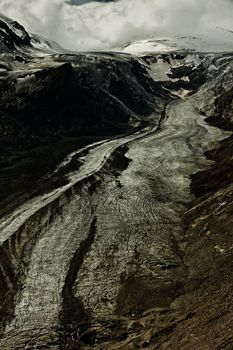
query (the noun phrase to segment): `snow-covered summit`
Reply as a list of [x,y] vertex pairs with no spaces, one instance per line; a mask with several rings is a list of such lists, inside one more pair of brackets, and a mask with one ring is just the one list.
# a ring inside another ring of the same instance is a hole
[[190,35],[181,35],[168,34],[164,36],[155,37],[137,41],[125,44],[124,46],[116,49],[117,51],[121,51],[133,54],[139,54],[149,52],[165,52],[181,50],[196,52],[224,52],[233,51],[233,32],[225,29],[220,28],[216,28],[209,31],[208,34]]

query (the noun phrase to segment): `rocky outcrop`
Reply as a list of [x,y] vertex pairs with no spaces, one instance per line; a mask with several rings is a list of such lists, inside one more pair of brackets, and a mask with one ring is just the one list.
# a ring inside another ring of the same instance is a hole
[[[78,68],[74,67],[69,63],[57,63],[58,67],[53,67],[33,72],[22,72],[21,76],[2,82],[2,94],[0,102],[3,116],[9,119],[8,124],[15,123],[25,132],[31,136],[65,135],[70,136],[97,135],[107,135],[130,130],[130,122],[139,115],[149,116],[154,110],[153,83],[149,91],[149,78],[139,70],[142,68],[138,65],[139,71],[133,73],[138,64],[132,60],[116,61],[111,59],[94,57],[88,58],[78,56],[74,60]],[[142,79],[137,81],[137,74]]]
[[209,121],[223,127],[226,127],[231,128],[231,124],[233,123],[232,114],[232,81],[233,73],[232,54],[230,53],[225,56],[222,62],[215,58],[212,63],[211,69],[209,75],[212,79],[210,83],[203,86],[199,91],[197,95],[196,106],[205,116],[210,117]]

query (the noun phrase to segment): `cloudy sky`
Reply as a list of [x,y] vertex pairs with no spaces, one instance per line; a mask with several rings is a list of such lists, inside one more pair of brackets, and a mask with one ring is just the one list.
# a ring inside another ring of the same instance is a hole
[[[120,0],[116,2],[112,2],[102,3],[92,2],[79,6],[72,5],[64,0],[1,0],[0,5],[0,12],[18,21],[25,26],[28,31],[42,34],[47,37],[56,41],[65,48],[79,50],[93,50],[108,49],[119,46],[129,41],[173,33],[186,34],[208,33],[217,27],[226,28],[233,31],[233,22],[232,18],[233,8],[233,0]],[[70,0],[77,3],[81,3],[86,0]]]

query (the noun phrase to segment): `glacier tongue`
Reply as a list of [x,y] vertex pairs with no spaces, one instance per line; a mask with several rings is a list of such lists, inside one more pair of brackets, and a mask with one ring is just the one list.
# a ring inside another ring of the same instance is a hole
[[[50,160],[53,156],[54,139],[79,138],[82,130],[84,137],[106,130],[96,141],[66,153],[64,160],[61,155],[63,143],[58,147],[60,163],[45,174],[46,185],[55,174],[61,182],[55,183],[55,187],[38,188],[33,177],[33,192],[26,183],[27,196],[22,199],[10,188],[10,199],[13,203],[0,218],[0,347],[5,350],[20,349],[123,349],[146,348],[183,349],[178,346],[170,347],[170,336],[178,334],[179,342],[183,337],[179,327],[189,325],[195,315],[203,311],[187,312],[194,307],[193,302],[196,291],[205,285],[209,273],[213,279],[213,265],[228,248],[222,230],[215,239],[208,224],[197,226],[207,219],[206,211],[219,218],[224,207],[233,198],[226,192],[227,201],[212,200],[220,206],[214,212],[208,204],[208,198],[204,197],[204,211],[199,202],[190,210],[190,202],[194,197],[190,190],[190,175],[211,166],[212,162],[205,157],[205,152],[218,145],[229,133],[208,124],[203,114],[221,113],[219,118],[229,119],[232,82],[232,55],[213,51],[228,51],[232,42],[185,36],[174,36],[137,41],[122,48],[123,53],[111,52],[78,54],[64,51],[53,43],[35,35],[29,49],[17,47],[19,42],[25,43],[28,37],[20,26],[8,21],[2,27],[3,37],[11,34],[12,43],[9,54],[1,55],[3,64],[12,63],[11,67],[0,72],[0,81],[3,93],[0,100],[6,116],[0,119],[4,144],[21,136],[11,152],[21,152],[18,165],[27,167],[27,153],[19,147],[28,140],[29,153],[37,163],[30,163],[37,173],[44,163],[29,137],[49,141],[46,157]],[[18,169],[7,147],[5,171],[18,180]],[[184,214],[198,208],[198,216],[192,223],[183,221]],[[214,246],[214,255],[208,260],[204,251]],[[215,308],[213,316],[208,321],[212,325],[220,308]],[[208,308],[213,297],[207,284]],[[209,184],[203,183],[196,191],[205,191]],[[23,187],[28,180],[21,175],[19,184]],[[224,213],[221,224],[228,222],[229,216]],[[198,228],[195,237],[191,237],[190,230]],[[207,244],[202,246],[202,238],[207,236]],[[232,33],[222,31],[227,39]],[[225,289],[223,299],[230,294]],[[196,242],[198,251],[192,250]],[[108,342],[117,344],[110,347]],[[203,297],[203,292],[195,300]]]

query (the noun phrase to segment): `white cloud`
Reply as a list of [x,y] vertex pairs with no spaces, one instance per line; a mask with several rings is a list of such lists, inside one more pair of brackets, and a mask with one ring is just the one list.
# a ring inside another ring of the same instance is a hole
[[233,2],[230,0],[122,0],[112,3],[90,3],[80,6],[71,6],[63,0],[16,0],[1,0],[0,7],[0,12],[18,21],[25,26],[27,30],[42,34],[56,41],[63,46],[70,49],[81,50],[85,50],[108,49],[125,43],[134,39],[141,39],[171,32],[187,34],[206,31],[211,27],[224,27],[229,29],[233,29],[232,19],[233,7]]

